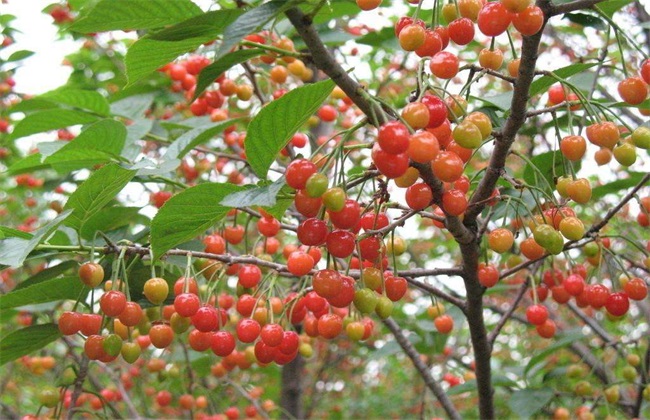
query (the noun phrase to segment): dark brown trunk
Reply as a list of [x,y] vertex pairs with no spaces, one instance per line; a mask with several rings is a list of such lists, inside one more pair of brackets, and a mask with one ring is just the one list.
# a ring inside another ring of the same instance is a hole
[[281,419],[300,419],[304,418],[303,403],[302,399],[303,389],[303,373],[305,362],[299,353],[296,358],[288,364],[283,366],[282,371],[281,394],[280,405],[282,410]]

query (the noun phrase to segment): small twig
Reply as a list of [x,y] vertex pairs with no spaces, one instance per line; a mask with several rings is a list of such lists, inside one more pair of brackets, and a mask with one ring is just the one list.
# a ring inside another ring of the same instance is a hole
[[488,334],[488,340],[493,347],[495,341],[503,328],[511,317],[519,305],[525,294],[529,286],[529,279],[526,280],[521,286],[515,298],[510,307],[501,317],[499,321],[492,331]]

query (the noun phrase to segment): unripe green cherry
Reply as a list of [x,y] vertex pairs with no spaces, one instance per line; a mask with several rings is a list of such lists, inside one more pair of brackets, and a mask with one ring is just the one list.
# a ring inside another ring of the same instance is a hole
[[635,147],[632,143],[623,143],[613,148],[613,153],[614,157],[618,163],[623,166],[628,167],[635,163],[637,157]]
[[341,188],[337,187],[334,187],[329,189],[322,195],[323,203],[327,210],[334,212],[338,212],[343,209],[345,205],[346,195],[345,191]]
[[578,240],[583,238],[585,232],[585,228],[581,220],[576,217],[570,216],[562,219],[559,224],[559,229],[562,234],[566,239],[571,240]]
[[140,357],[141,353],[141,348],[137,343],[133,342],[123,342],[121,352],[122,357],[127,363],[131,364],[135,362]]
[[329,180],[327,176],[321,173],[315,173],[309,177],[306,183],[305,191],[309,197],[316,198],[320,197],[327,191]]
[[59,391],[55,388],[51,386],[46,386],[39,392],[38,399],[39,403],[44,406],[48,408],[53,408],[59,403],[60,399],[60,395]]
[[122,348],[123,340],[119,335],[115,334],[110,334],[104,338],[102,344],[103,348],[107,355],[114,357],[118,356]]
[[379,301],[379,297],[376,292],[368,288],[364,288],[356,291],[355,290],[353,302],[358,311],[364,314],[369,314],[376,310],[375,309]]
[[640,126],[635,129],[632,133],[631,138],[633,144],[637,147],[644,149],[650,149],[650,127]]
[[392,301],[386,296],[380,296],[375,309],[376,314],[382,319],[386,319],[390,317],[392,313],[394,305]]
[[481,145],[483,138],[481,131],[474,123],[466,119],[455,127],[452,134],[453,138],[457,144],[464,148],[473,149],[477,148]]

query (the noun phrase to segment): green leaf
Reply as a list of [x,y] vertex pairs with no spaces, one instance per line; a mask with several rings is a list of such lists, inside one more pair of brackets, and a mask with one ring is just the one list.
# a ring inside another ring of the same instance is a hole
[[80,234],[84,238],[90,240],[92,239],[97,231],[108,232],[132,223],[138,214],[140,208],[136,207],[108,207],[100,210],[88,219],[81,230]]
[[29,57],[33,55],[34,53],[33,51],[25,50],[18,50],[20,51],[16,51],[9,56],[5,61],[8,62],[13,62],[22,60]]
[[[566,79],[574,75],[585,71],[592,67],[596,66],[599,63],[591,63],[585,64],[577,63],[579,64],[574,64],[552,71],[557,76],[562,79]],[[550,76],[542,76],[530,84],[529,96],[531,97],[545,91],[557,81],[557,79]]]
[[229,69],[250,59],[263,54],[265,50],[257,49],[242,49],[225,55],[201,70],[198,78],[195,90],[194,98],[196,98],[209,86],[214,82],[216,78]]
[[17,123],[13,131],[10,136],[10,140],[13,140],[34,134],[48,131],[67,127],[72,125],[83,124],[87,124],[95,121],[99,118],[85,112],[63,109],[49,109],[28,115]]
[[285,184],[283,177],[281,179],[269,185],[258,187],[250,188],[246,190],[230,194],[224,198],[220,203],[225,206],[239,208],[255,206],[271,207],[275,205],[277,196]]
[[14,289],[14,291],[46,281],[56,277],[66,272],[78,267],[78,263],[73,260],[68,260],[60,263],[60,264],[53,266],[41,271],[34,275],[24,281],[20,282]]
[[201,9],[195,4],[189,0],[102,0],[82,18],[72,24],[70,30],[83,33],[117,30],[128,30],[157,28],[176,23],[202,13]]
[[110,115],[110,111],[109,104],[105,97],[95,91],[86,90],[64,87],[59,89],[42,94],[37,98],[60,104],[67,105],[85,110],[94,112],[103,116],[107,116]]
[[159,257],[174,246],[187,241],[206,231],[226,215],[230,208],[220,204],[224,197],[234,192],[240,191],[243,187],[229,184],[206,183],[189,188],[171,197],[158,211],[151,224],[151,244],[155,258]]
[[479,100],[492,105],[503,111],[509,110],[512,102],[513,92],[506,92],[499,94],[495,95],[486,97],[471,97],[474,99]]
[[560,349],[568,346],[572,343],[581,339],[585,337],[580,332],[568,334],[564,337],[560,338],[551,345],[543,350],[538,352],[530,359],[528,363],[524,369],[524,376],[527,376],[531,369],[546,359],[550,355],[557,352]]
[[73,140],[64,144],[59,150],[44,159],[43,163],[50,165],[55,168],[58,172],[63,173],[70,172],[77,169],[91,167],[97,164],[104,163],[119,157],[124,145],[127,133],[124,124],[115,120],[105,119],[93,124],[89,126],[83,131]]
[[262,108],[249,125],[245,142],[245,146],[249,163],[254,172],[261,178],[265,178],[270,167],[277,155],[286,145],[289,140],[319,107],[324,100],[329,96],[335,85],[333,81],[329,79],[316,83],[302,86],[293,90]]
[[511,410],[521,418],[524,419],[531,417],[538,412],[551,401],[555,394],[554,390],[550,388],[542,388],[538,389],[526,389],[515,391],[510,397],[508,404]]
[[17,237],[13,237],[0,240],[0,264],[15,267],[21,266],[27,257],[41,241],[48,237],[67,217],[71,215],[71,211],[64,211],[53,220],[44,226],[36,230],[29,239]]
[[74,191],[68,200],[64,208],[73,210],[72,214],[66,221],[66,225],[72,227],[78,231],[82,231],[85,223],[94,215],[113,199],[135,175],[135,171],[125,169],[116,164],[108,164],[95,172]]
[[384,47],[395,48],[399,45],[397,39],[395,35],[395,31],[393,27],[385,27],[378,31],[370,32],[362,36],[357,38],[356,42],[358,43],[375,47]]
[[320,8],[318,13],[314,18],[314,24],[318,25],[330,22],[333,19],[344,17],[350,17],[358,15],[361,11],[355,1],[347,0],[333,0],[328,2],[321,8]]
[[124,147],[122,151],[121,156],[129,161],[134,161],[138,156],[142,148],[139,142],[146,134],[150,132],[153,126],[153,120],[149,119],[136,119],[132,124],[126,127],[127,133]]
[[133,120],[142,118],[153,102],[155,95],[151,93],[146,93],[148,94],[133,95],[114,102],[110,105],[111,113],[120,116],[126,117]]
[[42,162],[42,155],[39,153],[36,153],[29,155],[18,161],[9,167],[8,172],[9,175],[17,175],[23,173],[28,173],[36,171],[50,168],[50,165],[44,164]]
[[[565,170],[564,161],[568,165],[572,164],[576,172],[579,171],[581,165],[579,161],[571,163],[565,159],[560,151],[550,151],[535,156],[530,159],[531,164],[526,164],[524,171],[523,177],[526,182],[531,185],[535,185],[548,191],[553,191],[555,188],[555,182],[554,177],[570,175],[570,172]],[[543,179],[539,178],[543,175]]]
[[180,55],[194,50],[202,44],[213,40],[223,31],[225,27],[233,22],[241,12],[237,10],[219,10],[209,12],[181,23],[160,33],[146,36],[138,40],[128,49],[125,59],[127,77],[130,85],[136,82],[162,66],[172,61]]
[[628,4],[632,3],[633,0],[609,0],[600,3],[594,6],[598,10],[602,11],[605,15],[612,19],[614,13],[618,11]]
[[74,300],[78,299],[85,286],[76,275],[62,278],[54,278],[16,290],[0,296],[0,310],[35,304],[57,301],[67,299]]
[[29,239],[33,237],[33,235],[32,234],[15,229],[4,226],[0,226],[0,232],[1,238],[5,238],[16,237],[24,239]]
[[263,4],[246,12],[240,16],[225,29],[223,41],[215,57],[218,59],[228,53],[234,45],[236,45],[244,37],[252,33],[256,32],[268,23],[272,19],[284,10],[290,6],[290,2],[283,0],[275,0]]
[[619,179],[597,187],[593,188],[592,193],[592,200],[596,200],[601,198],[608,194],[619,193],[629,188],[636,186],[642,179],[645,175],[644,173],[634,172],[628,172],[628,177],[623,179]]
[[573,23],[586,27],[592,27],[599,30],[605,30],[606,26],[605,22],[601,19],[593,15],[584,13],[568,13],[564,15],[563,19],[566,19]]
[[241,118],[228,120],[215,125],[212,122],[210,127],[200,127],[190,130],[182,135],[169,146],[163,157],[164,160],[180,159],[191,150],[195,147],[206,142],[213,137],[213,136],[241,120]]
[[56,324],[44,324],[34,325],[2,335],[0,339],[0,366],[41,349],[62,336]]

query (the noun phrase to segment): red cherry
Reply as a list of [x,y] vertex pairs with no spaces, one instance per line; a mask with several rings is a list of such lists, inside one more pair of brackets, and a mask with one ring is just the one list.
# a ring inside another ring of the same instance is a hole
[[548,318],[548,312],[547,308],[543,305],[539,304],[535,304],[528,307],[526,311],[526,315],[528,322],[534,325],[541,325],[545,323]]
[[629,308],[629,299],[626,293],[620,292],[611,293],[607,299],[605,306],[607,312],[614,316],[621,316],[626,314]]

